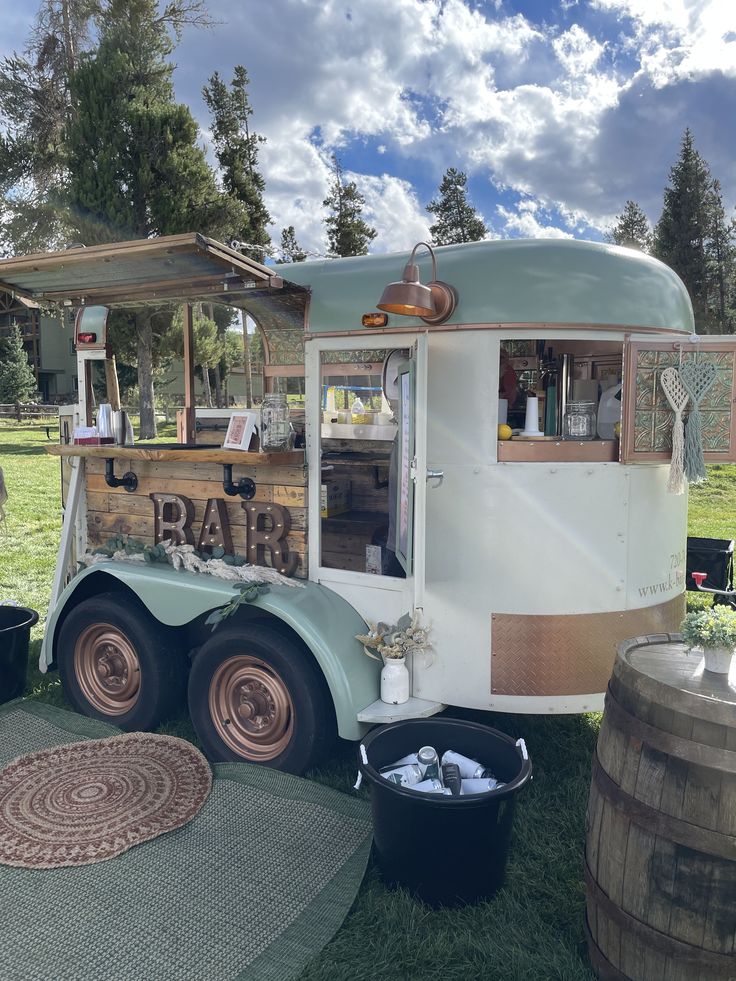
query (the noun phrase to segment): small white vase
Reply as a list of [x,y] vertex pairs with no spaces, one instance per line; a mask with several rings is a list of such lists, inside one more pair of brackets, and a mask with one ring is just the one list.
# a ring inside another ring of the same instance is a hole
[[719,674],[729,674],[732,659],[734,652],[732,648],[722,647],[716,647],[712,648],[703,648],[704,660],[704,670]]
[[389,704],[401,704],[407,702],[409,698],[409,674],[404,658],[386,658],[381,673],[380,696],[382,701]]

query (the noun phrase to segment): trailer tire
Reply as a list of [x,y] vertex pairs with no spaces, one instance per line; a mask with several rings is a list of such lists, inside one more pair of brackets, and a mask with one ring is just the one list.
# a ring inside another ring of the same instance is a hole
[[150,730],[180,710],[186,688],[187,658],[174,644],[171,632],[157,621],[136,602],[125,595],[106,593],[82,601],[67,615],[60,630],[56,655],[64,693],[74,708],[83,714],[109,723],[127,731]]
[[188,694],[190,717],[208,759],[214,762],[243,761],[261,764],[296,774],[302,773],[321,759],[335,740],[336,728],[334,709],[325,680],[310,655],[288,637],[267,626],[254,624],[220,629],[201,647],[194,660],[189,679]]

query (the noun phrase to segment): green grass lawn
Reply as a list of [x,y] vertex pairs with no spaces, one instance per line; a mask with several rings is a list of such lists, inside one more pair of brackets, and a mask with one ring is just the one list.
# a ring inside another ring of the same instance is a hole
[[[302,975],[303,981],[420,981],[582,981],[593,977],[588,965],[583,934],[584,890],[582,872],[586,804],[590,778],[590,762],[600,719],[595,715],[536,717],[455,711],[451,714],[484,721],[515,736],[524,735],[534,763],[534,779],[518,799],[506,887],[492,901],[453,911],[433,911],[401,891],[387,891],[371,866],[353,908],[339,933]],[[56,675],[41,675],[36,668],[61,526],[59,461],[45,454],[45,422],[21,425],[0,423],[0,465],[4,470],[9,497],[5,527],[0,529],[0,601],[11,599],[38,610],[42,618],[32,634],[28,697],[66,705]],[[706,537],[731,538],[736,532],[736,467],[712,466],[709,482],[690,491],[690,534]],[[327,766],[308,776],[349,793],[355,777],[355,747],[342,743]],[[166,726],[169,730],[197,742],[186,717]],[[176,438],[171,431],[162,433],[162,440]]]

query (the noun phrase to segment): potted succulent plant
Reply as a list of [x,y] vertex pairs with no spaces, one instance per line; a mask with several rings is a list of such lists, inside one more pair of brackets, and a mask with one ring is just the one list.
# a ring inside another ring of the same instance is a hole
[[425,652],[429,646],[428,630],[420,625],[418,613],[403,615],[395,626],[381,622],[369,624],[369,634],[357,635],[356,639],[362,643],[366,654],[374,659],[382,661],[380,699],[389,704],[401,704],[409,700],[410,692],[409,672],[406,663],[407,656],[418,651]]
[[736,611],[727,606],[716,605],[708,609],[693,611],[687,614],[681,623],[680,630],[684,641],[693,649],[702,649],[704,656],[704,669],[715,673],[728,674],[736,645]]

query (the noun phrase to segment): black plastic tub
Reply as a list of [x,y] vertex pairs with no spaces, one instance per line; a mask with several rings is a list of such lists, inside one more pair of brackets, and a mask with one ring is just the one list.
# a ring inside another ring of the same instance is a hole
[[26,683],[29,648],[30,630],[38,620],[38,613],[34,610],[22,607],[0,605],[0,704],[21,696]]
[[[359,769],[371,787],[375,859],[385,883],[403,886],[430,905],[447,907],[491,898],[503,884],[516,794],[529,781],[532,771],[531,761],[511,737],[490,727],[458,719],[409,720],[373,729],[359,747]],[[454,797],[417,792],[381,778],[379,769],[426,745],[432,745],[441,756],[448,748],[487,765],[505,786],[489,793]]]

